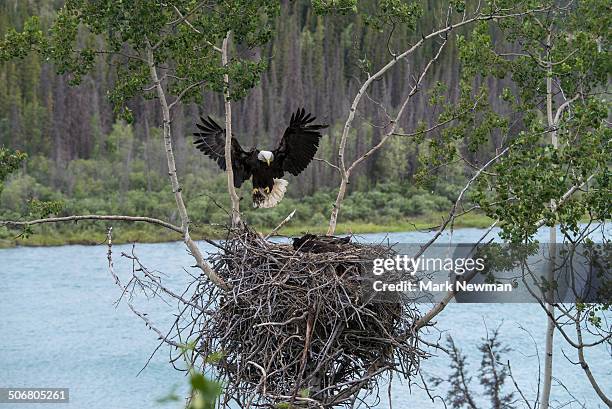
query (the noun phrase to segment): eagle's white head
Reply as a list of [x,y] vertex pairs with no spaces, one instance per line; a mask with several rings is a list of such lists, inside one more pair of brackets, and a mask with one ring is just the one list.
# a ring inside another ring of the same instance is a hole
[[263,150],[259,152],[257,157],[259,161],[266,162],[269,167],[271,163],[274,159],[274,156],[272,152],[271,151],[267,151]]

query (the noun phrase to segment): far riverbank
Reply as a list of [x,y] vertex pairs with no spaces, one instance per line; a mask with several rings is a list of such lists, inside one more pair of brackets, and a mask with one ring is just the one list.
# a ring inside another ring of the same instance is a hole
[[[105,243],[107,226],[113,226],[113,242],[119,244],[135,242],[144,243],[153,243],[177,241],[181,239],[179,234],[162,228],[142,223],[110,222],[78,222],[80,224],[68,223],[60,227],[46,225],[32,226],[33,233],[26,237],[18,236],[20,232],[15,230],[0,232],[0,248],[7,248],[21,246],[43,247],[79,244],[84,245],[93,245]],[[390,232],[407,232],[433,229],[441,223],[446,214],[431,214],[424,216],[402,220],[392,224],[377,224],[365,221],[338,223],[336,231],[336,235]],[[314,226],[289,222],[277,234],[285,236],[298,236],[307,232],[315,234],[325,234],[328,226],[324,224]],[[484,228],[489,226],[493,220],[483,215],[477,214],[466,214],[456,220],[454,224],[454,228]],[[212,239],[224,239],[226,231],[220,226],[201,226],[195,225],[190,228],[193,239],[199,240],[203,238]],[[254,227],[264,235],[270,233],[271,227]]]

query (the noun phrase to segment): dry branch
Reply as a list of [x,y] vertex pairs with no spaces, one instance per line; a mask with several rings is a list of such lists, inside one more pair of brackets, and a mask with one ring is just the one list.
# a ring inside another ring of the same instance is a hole
[[137,216],[115,215],[72,215],[74,216],[57,217],[53,217],[38,219],[27,221],[0,221],[0,226],[13,227],[22,227],[40,224],[53,223],[57,223],[73,221],[90,220],[124,221],[133,222],[144,222],[160,226],[174,231],[178,233],[182,233],[182,229],[179,227],[168,222],[156,218]]
[[[124,285],[115,271],[114,267],[114,263],[112,255],[112,226],[107,229],[107,251],[108,269],[116,284],[121,290],[121,295],[117,303],[126,296],[127,300],[126,302],[131,311],[140,318],[144,322],[146,326],[157,334],[160,341],[175,348],[183,349],[183,345],[172,340],[153,324],[146,314],[139,311],[135,308],[131,301],[134,295],[134,289],[139,288],[144,288],[149,287],[149,284],[142,281],[136,276],[135,271],[132,271],[132,278]],[[185,303],[189,302],[165,288],[157,280],[153,283],[161,288],[167,293]],[[135,256],[132,257],[142,267],[139,260]],[[195,304],[189,303],[192,307],[197,307]],[[124,253],[122,256],[126,256]]]
[[284,219],[269,233],[265,236],[265,239],[267,239],[274,235],[286,224],[292,219],[296,212],[296,209],[295,209]]
[[[540,11],[544,11],[549,8],[529,10],[522,12],[513,12],[513,9],[504,9],[500,8],[488,14],[481,14],[479,6],[473,16],[469,18],[464,14],[459,22],[451,23],[447,14],[447,20],[444,27],[422,36],[420,40],[400,54],[392,54],[392,59],[385,65],[372,75],[368,74],[368,78],[363,83],[352,101],[347,118],[345,122],[340,140],[338,152],[338,167],[341,175],[341,179],[336,200],[333,206],[328,227],[328,235],[333,235],[335,231],[340,208],[345,196],[353,166],[362,161],[364,157],[359,158],[351,166],[347,166],[345,158],[345,151],[348,138],[359,105],[363,97],[367,96],[367,92],[372,83],[384,75],[399,62],[404,60],[425,44],[425,42],[435,38],[442,38],[444,42],[438,51],[438,55],[445,44],[449,33],[454,29],[481,21],[486,21],[520,17]],[[403,110],[411,95],[404,100],[396,119],[390,123],[392,131],[383,137],[383,141],[372,149],[376,150],[381,147],[389,136],[393,134]],[[411,89],[410,94],[418,91],[422,76],[437,59],[436,55],[423,70],[415,88]],[[368,151],[365,156],[372,152]]]

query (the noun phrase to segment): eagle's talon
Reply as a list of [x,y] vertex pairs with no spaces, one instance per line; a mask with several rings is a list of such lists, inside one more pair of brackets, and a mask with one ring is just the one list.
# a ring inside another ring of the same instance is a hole
[[264,190],[265,193],[268,194],[270,193],[270,189],[269,187],[265,187]]
[[252,194],[254,194],[258,192],[258,189],[257,188],[253,188],[252,190]]

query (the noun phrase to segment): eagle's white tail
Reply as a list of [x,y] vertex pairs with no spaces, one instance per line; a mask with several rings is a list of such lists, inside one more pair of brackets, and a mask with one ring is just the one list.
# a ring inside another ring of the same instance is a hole
[[271,193],[267,194],[260,189],[265,198],[262,202],[258,203],[259,204],[254,203],[254,207],[265,208],[271,208],[276,206],[283,198],[287,188],[288,181],[281,179],[274,179],[274,183]]

